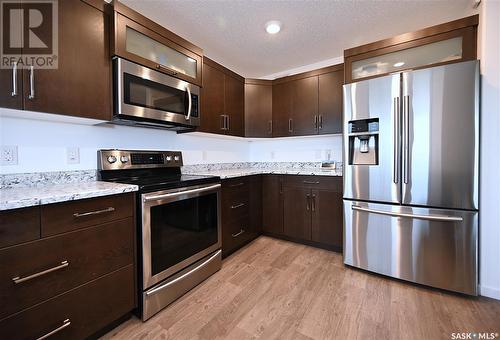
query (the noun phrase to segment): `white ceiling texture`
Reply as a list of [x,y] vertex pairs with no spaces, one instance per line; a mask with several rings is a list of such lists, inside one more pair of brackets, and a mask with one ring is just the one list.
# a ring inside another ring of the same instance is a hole
[[[202,48],[205,55],[247,78],[270,78],[288,73],[282,71],[295,68],[342,56],[345,49],[411,31],[460,18],[474,14],[473,0],[311,0],[176,0],[120,0],[125,4]],[[282,24],[282,31],[275,35],[268,35],[265,30],[265,23],[271,20],[279,20]]]

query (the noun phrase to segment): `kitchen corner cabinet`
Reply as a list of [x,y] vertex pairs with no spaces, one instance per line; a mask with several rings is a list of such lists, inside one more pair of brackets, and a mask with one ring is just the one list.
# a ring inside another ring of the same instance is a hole
[[203,68],[203,86],[201,92],[201,124],[199,130],[204,132],[229,135],[238,136],[244,136],[244,79],[231,71],[205,57]]
[[314,176],[285,176],[283,188],[283,197],[284,227],[282,235],[293,240],[308,242],[321,246],[335,250],[342,250],[342,244],[343,220],[342,201],[342,177]]
[[283,235],[283,181],[284,179],[282,175],[264,175],[262,179],[262,228],[263,232],[275,235]]
[[58,69],[18,69],[15,80],[13,77],[13,70],[0,70],[0,86],[1,84],[0,106],[4,107],[107,120],[111,119],[112,106],[111,85],[111,67],[109,49],[109,16],[101,10],[82,1],[58,1]]
[[246,79],[245,82],[245,137],[273,137],[272,107],[272,93],[273,89],[271,80]]

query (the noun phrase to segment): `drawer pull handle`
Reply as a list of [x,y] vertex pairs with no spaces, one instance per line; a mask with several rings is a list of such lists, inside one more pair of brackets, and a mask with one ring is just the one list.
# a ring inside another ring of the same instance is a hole
[[108,207],[108,208],[100,210],[83,213],[74,213],[73,215],[75,218],[96,215],[115,211],[115,208],[113,207]]
[[245,203],[239,203],[241,204],[231,205],[231,209],[235,209],[245,206]]
[[230,187],[237,187],[245,185],[243,184],[245,183],[242,182],[238,183],[230,185]]
[[65,319],[62,325],[46,334],[36,339],[39,340],[45,339],[59,332],[69,326],[70,326],[71,323],[69,319]]
[[318,181],[303,181],[304,184],[320,184],[320,182]]
[[244,232],[245,234],[245,230],[244,229],[240,229],[240,231],[238,233],[230,235],[234,238],[235,238],[243,234]]
[[26,281],[30,280],[43,275],[59,270],[69,266],[69,262],[65,260],[66,261],[62,261],[60,265],[54,267],[22,278],[18,277],[12,278],[15,284],[19,284]]

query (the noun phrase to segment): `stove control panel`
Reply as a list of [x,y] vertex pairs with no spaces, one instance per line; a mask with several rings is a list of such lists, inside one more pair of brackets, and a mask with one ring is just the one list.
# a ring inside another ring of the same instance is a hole
[[115,170],[138,169],[152,168],[171,167],[181,167],[183,164],[181,151],[157,151],[135,150],[127,150],[107,149],[98,151],[98,166],[99,170]]

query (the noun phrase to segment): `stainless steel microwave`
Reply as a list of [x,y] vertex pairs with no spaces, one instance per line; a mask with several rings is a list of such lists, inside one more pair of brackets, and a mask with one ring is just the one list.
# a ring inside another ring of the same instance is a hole
[[188,82],[180,80],[168,75],[120,58],[113,59],[114,85],[114,122],[129,125],[145,125],[160,128],[179,130],[191,129],[200,125],[199,97],[201,88]]

